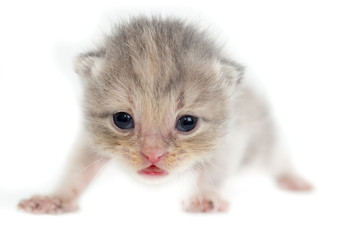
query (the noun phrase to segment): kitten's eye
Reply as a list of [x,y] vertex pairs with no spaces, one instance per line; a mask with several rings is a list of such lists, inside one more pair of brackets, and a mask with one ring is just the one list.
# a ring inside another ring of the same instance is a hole
[[198,118],[193,116],[188,115],[184,115],[178,120],[176,126],[177,130],[184,132],[188,132],[194,129],[197,123]]
[[132,118],[128,113],[124,112],[119,112],[114,114],[113,115],[113,120],[116,126],[121,129],[129,129],[134,128],[134,122]]

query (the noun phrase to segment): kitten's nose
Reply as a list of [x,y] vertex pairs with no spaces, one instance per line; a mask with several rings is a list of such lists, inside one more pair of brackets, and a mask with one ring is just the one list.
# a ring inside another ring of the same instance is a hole
[[141,153],[145,160],[153,164],[155,164],[157,163],[167,155],[167,153],[164,149],[156,148],[150,148],[152,149],[144,150]]

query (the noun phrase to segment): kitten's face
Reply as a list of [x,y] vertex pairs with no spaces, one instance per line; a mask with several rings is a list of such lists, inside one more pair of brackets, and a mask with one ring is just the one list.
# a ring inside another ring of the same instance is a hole
[[154,34],[146,34],[138,39],[131,41],[127,44],[119,43],[118,47],[106,48],[104,56],[89,54],[82,56],[82,67],[76,70],[85,78],[84,87],[85,95],[84,104],[86,116],[86,126],[96,147],[100,150],[125,164],[131,172],[145,180],[155,180],[164,179],[191,167],[209,157],[220,142],[226,131],[226,126],[229,116],[228,108],[230,104],[229,80],[231,73],[224,73],[224,66],[214,59],[201,57],[192,50],[184,52],[175,51],[169,44],[159,46],[155,40]]

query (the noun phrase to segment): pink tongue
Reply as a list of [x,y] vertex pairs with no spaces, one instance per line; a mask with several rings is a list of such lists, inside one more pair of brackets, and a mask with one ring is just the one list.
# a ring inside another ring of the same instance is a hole
[[156,172],[157,173],[165,171],[159,168],[154,165],[152,165],[147,168],[143,170],[146,172]]

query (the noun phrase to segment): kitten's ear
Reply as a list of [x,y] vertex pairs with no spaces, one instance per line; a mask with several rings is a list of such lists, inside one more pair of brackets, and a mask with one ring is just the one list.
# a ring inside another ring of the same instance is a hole
[[244,67],[237,63],[236,62],[224,59],[223,59],[219,61],[219,65],[222,82],[223,80],[229,88],[234,89],[241,81],[244,74]]
[[95,77],[100,71],[102,69],[104,56],[104,52],[102,51],[98,51],[96,52],[90,52],[78,55],[75,59],[74,62],[74,66],[75,72],[81,76],[82,77]]

